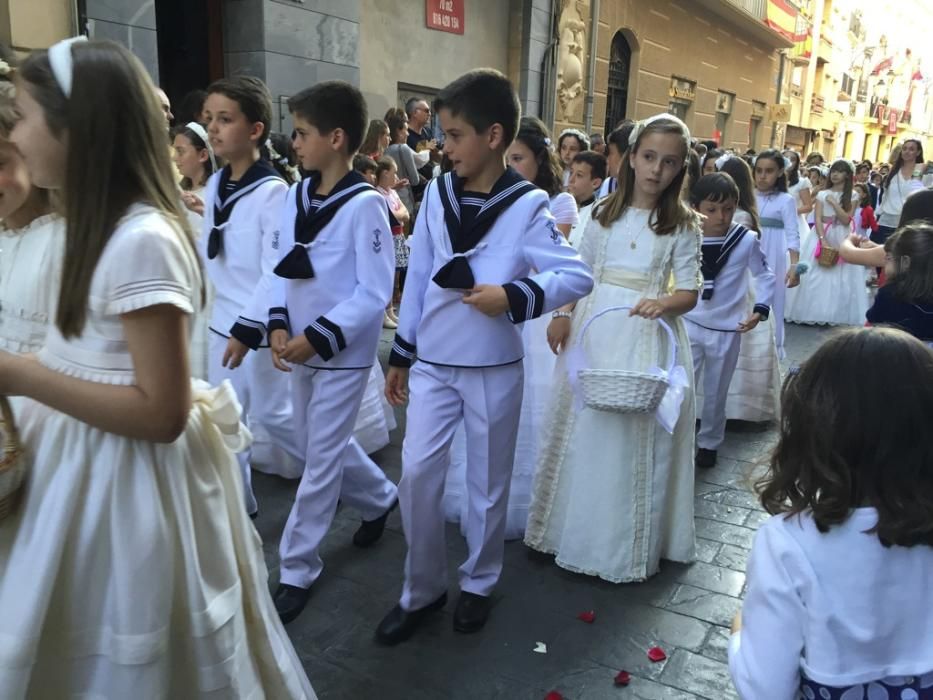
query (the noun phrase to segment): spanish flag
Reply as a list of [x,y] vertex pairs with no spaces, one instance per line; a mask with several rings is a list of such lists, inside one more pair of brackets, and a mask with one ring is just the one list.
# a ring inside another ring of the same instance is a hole
[[786,0],[768,0],[767,8],[766,21],[767,26],[789,39],[793,41],[800,41],[796,38],[797,32],[797,17],[798,11],[791,3]]

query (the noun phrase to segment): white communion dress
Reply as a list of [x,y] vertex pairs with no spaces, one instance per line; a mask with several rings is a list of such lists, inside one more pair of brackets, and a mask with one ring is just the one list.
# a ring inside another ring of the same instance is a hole
[[[816,260],[816,253],[820,243],[819,236],[815,232],[801,251],[801,259],[810,266],[808,273],[802,276],[799,288],[786,309],[786,320],[800,324],[848,325],[859,326],[864,325],[870,302],[869,291],[866,286],[867,269],[859,265],[846,263],[841,258],[831,267],[820,266]],[[841,193],[825,189],[816,196],[820,204],[822,220],[818,225],[825,243],[837,249],[852,230],[851,223],[842,223],[837,217],[828,199],[840,202]],[[853,194],[853,202],[857,200],[857,194]]]
[[[567,375],[567,353],[558,357],[554,394],[544,427],[525,540],[534,549],[556,555],[556,563],[563,568],[617,582],[641,581],[658,572],[660,558],[687,563],[695,558],[694,517],[694,442],[695,404],[691,350],[682,319],[666,318],[675,331],[677,362],[685,368],[688,381],[673,434],[666,432],[654,415],[605,412],[578,405]],[[615,306],[632,306],[643,298],[656,298],[674,289],[699,290],[703,282],[700,273],[700,232],[694,228],[683,228],[670,235],[658,236],[648,227],[649,211],[630,208],[607,229],[594,219],[586,229],[580,253],[593,268],[596,285],[593,292],[575,306],[569,345],[577,344],[582,326],[597,312]],[[595,322],[587,333],[586,344],[589,365],[595,368],[640,370],[667,366],[668,342],[656,323],[621,311],[609,313]]]
[[[239,422],[239,407],[229,383],[213,389],[197,382],[186,428],[172,444],[157,444],[106,432],[27,398],[19,411],[19,429],[31,465],[25,496],[14,515],[0,524],[0,697],[9,700],[25,698],[251,698],[292,699],[316,697],[271,602],[260,538],[244,512],[241,475],[233,451],[248,444],[248,434]],[[194,255],[159,211],[137,204],[122,219],[103,252],[91,281],[86,324],[80,337],[65,340],[53,325],[37,360],[50,369],[90,382],[127,386],[135,383],[134,369],[120,315],[166,303],[191,315],[198,301],[200,282]]]
[[36,353],[44,344],[49,325],[53,322],[57,305],[62,267],[65,231],[64,220],[53,214],[36,218],[30,225],[17,229],[0,227],[0,349],[15,353]]

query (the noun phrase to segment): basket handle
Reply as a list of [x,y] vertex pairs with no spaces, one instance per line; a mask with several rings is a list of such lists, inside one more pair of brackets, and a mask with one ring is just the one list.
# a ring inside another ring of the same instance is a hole
[[[673,331],[667,322],[660,318],[656,319],[662,329],[666,332],[669,342],[668,362],[667,371],[669,375],[673,372],[676,360],[676,340]],[[633,306],[613,306],[602,310],[590,317],[581,330],[579,344],[582,350],[585,339],[585,336],[591,324],[600,317],[611,312],[632,310]]]

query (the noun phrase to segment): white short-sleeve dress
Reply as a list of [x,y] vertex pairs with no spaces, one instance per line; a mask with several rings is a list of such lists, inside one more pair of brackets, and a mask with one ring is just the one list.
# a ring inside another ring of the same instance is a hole
[[[185,432],[172,444],[156,444],[103,431],[27,398],[20,409],[20,431],[32,466],[25,496],[16,513],[0,525],[0,698],[314,698],[314,693],[271,602],[260,539],[244,511],[241,476],[233,451],[249,442],[229,383],[212,390],[197,382]],[[87,321],[80,337],[65,340],[53,325],[37,360],[49,368],[87,381],[131,386],[136,378],[120,315],[155,305],[172,305],[191,315],[200,299],[200,281],[194,254],[160,212],[138,204],[120,221],[94,272],[89,295]]]

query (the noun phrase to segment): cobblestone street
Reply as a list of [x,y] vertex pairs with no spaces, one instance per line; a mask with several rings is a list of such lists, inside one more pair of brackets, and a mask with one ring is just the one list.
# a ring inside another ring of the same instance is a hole
[[[615,585],[560,570],[549,557],[533,553],[520,542],[510,542],[490,621],[481,633],[467,636],[452,632],[451,616],[456,599],[456,568],[465,557],[465,544],[456,526],[447,525],[452,602],[409,642],[389,650],[374,643],[373,628],[397,600],[400,591],[405,544],[398,513],[393,513],[383,540],[370,550],[358,550],[349,542],[359,520],[349,510],[340,512],[322,551],[326,569],[314,588],[309,607],[288,629],[319,696],[325,700],[505,699],[539,700],[554,689],[570,700],[625,698],[644,700],[735,699],[726,664],[728,627],[740,604],[745,585],[744,568],[756,527],[766,518],[750,489],[776,438],[773,427],[730,425],[717,467],[696,476],[696,521],[698,561],[690,566],[663,563],[661,573],[643,584]],[[257,474],[253,479],[262,512],[256,524],[264,540],[273,586],[277,578],[277,545],[290,505],[295,483]],[[787,326],[788,367],[803,360],[829,335],[827,330]],[[399,479],[401,431],[395,431],[392,444],[374,457],[394,481]],[[658,645],[667,653],[667,660],[653,664],[646,650]],[[629,687],[614,687],[613,678],[622,669],[633,676]],[[578,613],[593,610],[597,618],[591,625],[577,619]],[[546,644],[547,654],[534,653],[538,642]]]

